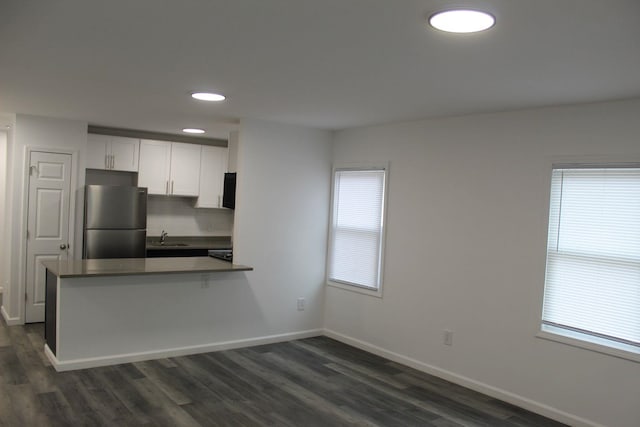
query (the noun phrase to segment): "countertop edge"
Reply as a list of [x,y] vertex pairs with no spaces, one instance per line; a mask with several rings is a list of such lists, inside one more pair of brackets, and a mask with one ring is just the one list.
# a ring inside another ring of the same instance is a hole
[[254,268],[235,264],[237,265],[234,265],[241,268],[220,269],[176,270],[167,270],[151,272],[103,272],[93,273],[71,274],[60,274],[55,276],[62,279],[67,278],[97,277],[135,276],[161,274],[177,274],[200,273],[215,273],[230,272],[253,271]]
[[[118,259],[114,259],[104,260],[105,266],[99,267],[101,260],[43,261],[42,264],[53,274],[60,279],[69,278],[120,276],[130,276],[164,274],[207,273],[253,271],[253,267],[237,264],[232,264],[225,261],[218,260],[208,257],[167,257],[162,258]],[[162,260],[162,262],[158,261],[151,261],[162,265],[166,265],[171,262],[184,263],[190,259],[192,260],[198,258],[204,263],[214,262],[214,265],[208,266],[195,267],[191,265],[174,267],[160,268],[146,265],[146,260]],[[98,264],[98,267],[94,267],[88,272],[86,266],[87,261]],[[117,270],[118,267],[112,266],[118,262],[128,264],[128,266],[119,266],[121,270]],[[70,269],[75,271],[69,272],[64,270]],[[137,264],[138,268],[132,268],[136,266]]]
[[231,236],[210,236],[206,237],[182,236],[168,236],[164,244],[159,244],[160,237],[147,236],[146,246],[146,250],[151,251],[176,250],[201,249],[232,249],[232,243]]
[[147,251],[151,251],[178,250],[201,249],[209,250],[214,249],[232,249],[227,245],[221,245],[217,246],[209,245],[189,244],[179,245],[181,246],[169,244],[167,245],[147,245],[146,248]]

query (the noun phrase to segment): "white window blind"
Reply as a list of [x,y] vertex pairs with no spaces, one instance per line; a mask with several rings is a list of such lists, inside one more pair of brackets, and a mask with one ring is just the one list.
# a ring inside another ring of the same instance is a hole
[[385,188],[385,169],[354,170],[348,169],[336,169],[334,173],[333,208],[330,236],[329,272],[328,277],[330,281],[373,289],[378,289],[380,284]]
[[552,176],[545,290],[543,313],[543,330],[552,331],[556,328],[574,333],[580,338],[613,347],[622,344],[640,351],[640,168],[586,168],[582,169],[555,169]]

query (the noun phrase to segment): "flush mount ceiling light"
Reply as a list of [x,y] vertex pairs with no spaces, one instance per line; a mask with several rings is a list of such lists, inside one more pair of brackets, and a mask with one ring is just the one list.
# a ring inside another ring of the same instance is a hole
[[204,129],[194,128],[185,128],[181,130],[184,131],[182,132],[193,134],[201,134],[205,133],[205,131]]
[[192,98],[199,100],[217,102],[222,101],[226,99],[226,97],[220,94],[215,93],[203,92],[196,92],[191,94]]
[[448,10],[435,13],[430,16],[428,21],[431,26],[441,31],[457,33],[470,33],[482,31],[492,27],[495,22],[495,18],[491,14],[476,10],[458,9]]

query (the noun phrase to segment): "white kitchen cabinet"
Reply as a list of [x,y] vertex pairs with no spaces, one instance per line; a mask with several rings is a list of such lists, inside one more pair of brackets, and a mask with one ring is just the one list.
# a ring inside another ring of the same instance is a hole
[[124,137],[112,136],[93,134],[88,134],[87,147],[86,167],[94,169],[111,170],[137,172],[139,159],[139,139]]
[[169,188],[171,157],[171,142],[147,140],[141,140],[140,145],[140,157],[138,179],[138,186],[143,187],[147,187],[148,194],[167,195]]
[[108,165],[107,148],[109,144],[110,136],[92,134],[88,134],[87,145],[86,168],[97,169],[108,169]]
[[221,208],[224,185],[224,173],[227,172],[228,154],[228,149],[225,147],[211,146],[202,146],[202,152],[200,164],[200,180],[199,195],[194,207],[198,208]]
[[199,188],[201,145],[151,140],[141,140],[140,147],[140,160],[138,180],[139,187],[148,187],[148,194],[184,196],[198,196]]
[[182,143],[171,143],[171,173],[170,194],[182,196],[198,196],[199,191],[201,145]]

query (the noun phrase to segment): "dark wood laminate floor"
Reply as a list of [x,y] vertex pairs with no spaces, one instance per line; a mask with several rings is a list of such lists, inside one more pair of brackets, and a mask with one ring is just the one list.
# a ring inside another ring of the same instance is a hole
[[43,355],[43,324],[8,327],[0,318],[0,425],[7,426],[304,426],[557,426],[561,424],[494,399],[324,337],[242,349],[60,373],[55,372]]

